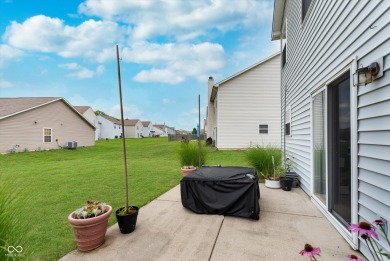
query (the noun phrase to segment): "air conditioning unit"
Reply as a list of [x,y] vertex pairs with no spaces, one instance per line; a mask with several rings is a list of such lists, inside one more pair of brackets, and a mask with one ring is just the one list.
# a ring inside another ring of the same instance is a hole
[[77,142],[75,141],[71,141],[69,142],[68,143],[68,149],[76,149],[77,147]]

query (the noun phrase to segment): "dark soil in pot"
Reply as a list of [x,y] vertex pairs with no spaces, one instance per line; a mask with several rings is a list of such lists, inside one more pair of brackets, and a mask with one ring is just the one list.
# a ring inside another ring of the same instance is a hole
[[116,216],[118,223],[118,225],[122,234],[127,234],[132,232],[135,230],[139,208],[135,206],[129,206],[128,209],[127,213],[123,213],[125,208],[125,207],[119,208],[121,209],[116,210]]

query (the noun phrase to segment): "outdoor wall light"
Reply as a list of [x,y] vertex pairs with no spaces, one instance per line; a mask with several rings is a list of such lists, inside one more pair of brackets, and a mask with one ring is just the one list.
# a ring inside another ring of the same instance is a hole
[[372,82],[372,77],[378,75],[380,69],[378,63],[374,62],[375,63],[371,63],[369,66],[357,69],[356,73],[354,75],[354,86],[357,86],[366,85]]
[[377,78],[383,76],[383,71],[381,71],[381,67],[383,67],[383,63],[378,62],[374,62],[369,65],[369,66],[357,69],[353,76],[353,85],[356,86],[366,85],[370,83]]

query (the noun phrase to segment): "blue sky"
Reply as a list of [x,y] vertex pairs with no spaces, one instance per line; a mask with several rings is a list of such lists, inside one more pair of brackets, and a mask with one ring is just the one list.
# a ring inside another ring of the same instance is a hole
[[205,118],[208,76],[213,76],[217,82],[269,56],[278,51],[278,43],[270,41],[273,6],[273,0],[197,0],[192,1],[170,0],[161,1],[153,0],[88,0],[84,1],[0,0],[0,97],[63,97],[73,105],[89,105],[95,110],[101,110],[114,117],[120,117],[115,45],[119,45],[120,50],[124,111],[126,118],[149,120],[155,123],[165,123],[178,129],[191,130],[197,123],[198,94],[201,95],[202,119]]

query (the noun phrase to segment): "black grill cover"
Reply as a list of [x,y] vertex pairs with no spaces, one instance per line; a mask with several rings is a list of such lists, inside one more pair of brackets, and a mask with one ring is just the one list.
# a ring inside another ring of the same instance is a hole
[[260,190],[259,192],[258,177],[255,168],[239,167],[203,167],[182,178],[180,183],[181,187],[181,200],[184,207],[191,210],[196,213],[203,214],[215,214],[245,217],[258,220],[260,211],[259,204]]

